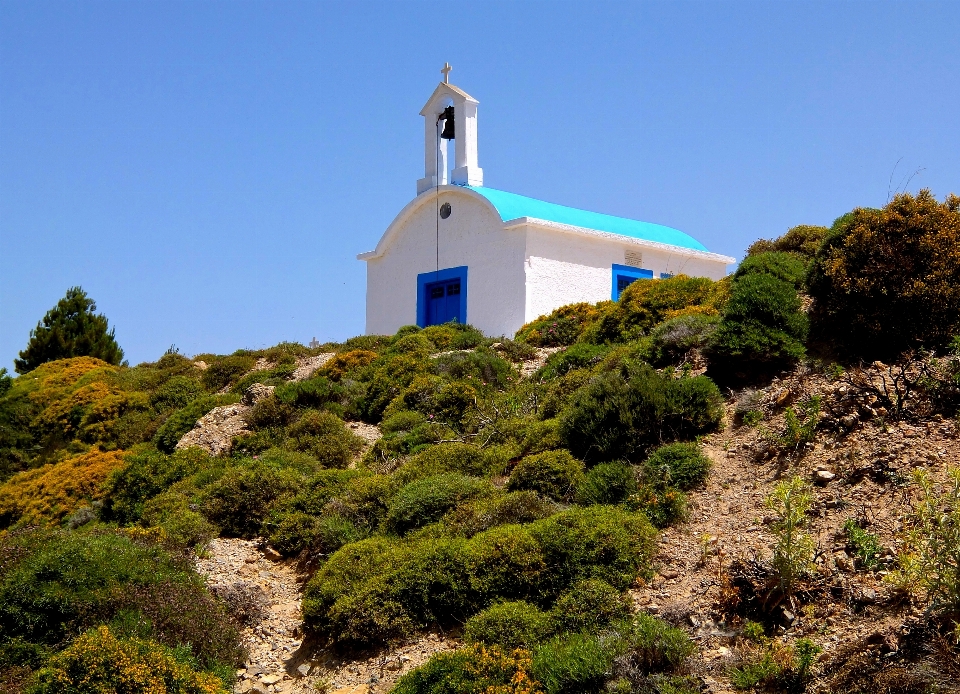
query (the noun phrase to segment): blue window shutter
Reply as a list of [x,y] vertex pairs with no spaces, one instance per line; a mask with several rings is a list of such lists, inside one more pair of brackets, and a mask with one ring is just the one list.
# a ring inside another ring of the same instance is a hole
[[653,279],[654,275],[652,270],[643,269],[624,265],[612,264],[612,283],[611,298],[615,301],[619,300],[621,293],[629,284],[638,279]]
[[461,323],[467,323],[467,309],[468,269],[467,265],[417,274],[417,325],[421,328],[454,320]]

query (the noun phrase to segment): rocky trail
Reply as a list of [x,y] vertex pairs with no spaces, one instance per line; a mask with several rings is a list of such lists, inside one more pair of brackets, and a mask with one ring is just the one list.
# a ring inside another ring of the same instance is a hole
[[401,675],[422,664],[434,653],[455,648],[459,642],[437,634],[428,634],[400,647],[355,659],[339,656],[304,640],[300,610],[302,580],[292,560],[283,560],[261,542],[226,538],[212,540],[206,551],[197,561],[197,567],[214,593],[223,598],[243,625],[242,640],[248,654],[243,667],[239,669],[236,692],[262,694],[386,694]]

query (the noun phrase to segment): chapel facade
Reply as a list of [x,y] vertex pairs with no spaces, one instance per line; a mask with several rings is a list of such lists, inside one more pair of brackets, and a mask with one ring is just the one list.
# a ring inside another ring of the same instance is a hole
[[[484,186],[477,148],[477,100],[448,82],[449,64],[443,78],[421,111],[425,125],[425,176],[417,181],[417,193],[387,228],[374,250],[357,256],[367,263],[366,334],[391,334],[404,325],[415,324],[424,327],[453,320],[471,324],[487,335],[511,337],[522,325],[565,304],[617,299],[624,288],[637,279],[655,279],[681,274],[721,279],[734,258],[713,253],[687,234],[670,227],[571,208]],[[448,164],[446,141],[454,141],[454,167]]]

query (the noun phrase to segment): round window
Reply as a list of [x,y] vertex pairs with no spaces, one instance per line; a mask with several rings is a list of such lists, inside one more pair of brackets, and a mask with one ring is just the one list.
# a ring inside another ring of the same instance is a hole
[[446,219],[451,216],[452,210],[451,205],[448,203],[443,203],[440,208],[440,216],[442,219]]

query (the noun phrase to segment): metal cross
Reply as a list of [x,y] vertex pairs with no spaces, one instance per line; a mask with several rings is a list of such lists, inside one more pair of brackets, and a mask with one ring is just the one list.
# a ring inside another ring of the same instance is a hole
[[444,76],[444,83],[449,83],[449,72],[453,69],[446,61],[444,66],[441,70]]

